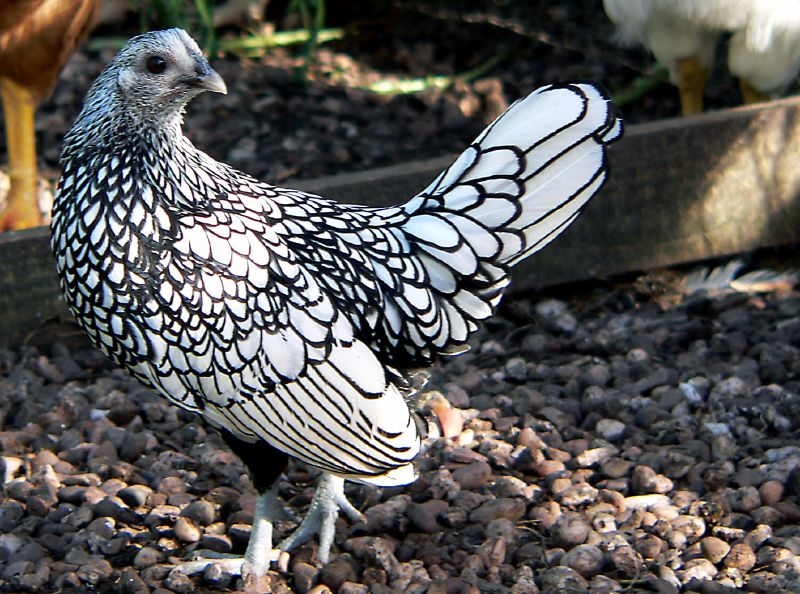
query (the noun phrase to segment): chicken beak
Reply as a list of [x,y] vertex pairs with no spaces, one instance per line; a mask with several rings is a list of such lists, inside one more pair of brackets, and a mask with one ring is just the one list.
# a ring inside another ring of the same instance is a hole
[[205,90],[222,94],[227,94],[227,88],[225,83],[221,76],[214,70],[208,67],[207,71],[202,74],[197,80],[197,86],[200,88]]
[[227,94],[227,86],[222,78],[209,64],[206,58],[201,55],[196,55],[192,75],[184,78],[183,82],[189,86],[202,91],[209,91],[223,94]]

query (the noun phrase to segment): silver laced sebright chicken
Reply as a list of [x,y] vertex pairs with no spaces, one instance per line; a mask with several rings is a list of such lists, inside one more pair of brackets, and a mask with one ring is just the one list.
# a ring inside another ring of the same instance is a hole
[[545,86],[510,107],[422,192],[399,206],[379,208],[348,205],[261,182],[200,152],[182,133],[183,107],[201,91],[226,92],[225,85],[184,30],[174,29],[135,36],[114,58],[90,89],[82,111],[64,141],[61,176],[53,210],[52,245],[65,300],[96,346],[147,385],[177,405],[200,415],[219,430],[247,465],[260,492],[245,561],[254,574],[265,573],[273,556],[272,521],[281,516],[275,484],[290,455],[324,472],[306,519],[277,549],[288,550],[318,533],[318,560],[327,561],[339,509],[354,519],[360,515],[344,496],[344,479],[384,486],[408,484],[416,478],[412,462],[420,451],[420,439],[402,382],[403,371],[427,365],[440,354],[458,352],[481,321],[491,317],[509,280],[509,267],[546,245],[575,219],[606,178],[606,145],[621,136],[621,123],[603,92],[589,83]]

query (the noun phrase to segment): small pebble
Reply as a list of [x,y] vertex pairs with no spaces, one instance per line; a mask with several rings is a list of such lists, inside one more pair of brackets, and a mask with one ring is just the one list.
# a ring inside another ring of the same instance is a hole
[[133,462],[143,454],[147,446],[148,442],[147,435],[143,433],[134,433],[127,431],[121,445],[119,452],[120,458],[126,461]]
[[115,496],[109,496],[98,502],[92,506],[93,511],[96,516],[105,516],[120,520],[136,516],[120,498]]
[[477,461],[452,471],[452,477],[460,485],[462,489],[476,489],[486,483],[492,476],[492,471],[491,467],[488,463],[481,461]]
[[[370,507],[365,513],[367,530],[371,532],[391,530],[397,526],[411,502],[411,497],[405,494],[401,494],[395,496],[384,502]],[[444,471],[447,473],[440,476],[447,476],[448,485],[454,487],[453,492],[454,494],[460,491],[460,487],[453,481],[449,471]],[[443,497],[433,497],[440,500]]]
[[668,548],[663,539],[653,534],[645,534],[635,540],[633,544],[634,549],[645,559],[655,559]]
[[717,575],[718,570],[708,559],[702,558],[689,560],[685,565],[684,568],[676,572],[682,584],[685,585],[694,580],[699,580],[703,581],[712,579]]
[[644,494],[655,493],[660,494],[667,493],[673,489],[674,485],[672,480],[656,472],[648,466],[639,465],[634,468],[631,483],[633,491],[638,494]]
[[177,518],[173,527],[176,536],[181,542],[192,543],[200,541],[202,534],[202,530],[192,523],[190,519],[186,517]]
[[762,502],[760,497],[759,490],[752,486],[745,486],[734,491],[731,497],[731,508],[735,511],[747,513],[761,506]]
[[502,498],[490,500],[484,503],[471,512],[469,516],[470,521],[486,524],[493,520],[500,518],[508,519],[515,522],[524,516],[526,509],[525,503],[521,499],[515,498]]
[[706,531],[706,524],[702,519],[691,515],[680,515],[671,521],[671,527],[673,531],[678,532],[684,535],[688,542],[694,542],[703,536]]
[[642,557],[630,546],[625,545],[616,547],[607,554],[611,563],[619,572],[627,577],[633,577],[639,573],[643,564]]
[[591,578],[596,575],[602,570],[605,560],[605,556],[602,550],[598,547],[594,545],[582,544],[568,550],[561,559],[560,564],[569,567],[577,572],[585,578]]
[[201,526],[207,526],[213,523],[216,518],[216,512],[214,506],[210,502],[200,499],[198,499],[190,503],[180,511],[181,515],[191,520]]
[[320,573],[318,568],[307,563],[295,563],[292,568],[292,572],[295,586],[298,592],[302,594],[310,591],[315,586]]
[[624,501],[625,508],[629,510],[650,510],[667,507],[670,505],[670,501],[668,497],[664,495],[652,494],[654,495],[646,495],[626,497]]
[[179,594],[193,592],[195,589],[194,583],[190,577],[181,572],[173,571],[167,577],[164,581],[164,585],[170,590]]
[[143,547],[138,551],[133,560],[134,566],[140,568],[146,567],[157,563],[161,558],[161,554],[155,549],[151,547]]
[[97,558],[93,558],[88,560],[77,568],[76,574],[83,583],[94,586],[98,585],[101,581],[110,577],[112,573],[112,567],[110,563],[104,559]]
[[368,594],[370,589],[366,585],[352,582],[343,582],[338,591],[338,594]]
[[551,534],[553,538],[554,544],[568,548],[584,543],[589,535],[591,529],[583,515],[575,512],[564,512],[556,521],[551,530]]
[[320,582],[336,592],[346,581],[354,582],[358,582],[358,571],[356,562],[347,554],[340,554],[322,567],[320,574]]
[[498,498],[521,497],[526,497],[526,488],[528,485],[522,479],[512,476],[496,476],[494,482],[493,487],[493,492]]
[[603,418],[597,422],[595,429],[606,441],[613,443],[620,441],[624,436],[626,429],[626,424],[616,419]]
[[739,569],[746,572],[753,568],[756,562],[756,557],[752,549],[746,543],[737,543],[732,546],[730,551],[725,558],[725,565],[726,567]]
[[586,579],[573,569],[569,567],[558,566],[547,569],[540,574],[539,579],[541,586],[542,592],[558,592],[585,591],[588,585]]
[[592,503],[596,501],[598,497],[598,489],[587,483],[578,483],[570,486],[558,493],[554,488],[553,491],[562,505],[572,508],[578,507]]
[[200,541],[201,547],[220,553],[229,553],[232,551],[233,547],[230,537],[225,534],[210,534],[206,533],[201,537]]
[[724,541],[714,536],[708,536],[701,539],[700,543],[702,552],[705,558],[709,560],[711,563],[718,564],[724,559],[730,550],[730,545]]
[[138,573],[133,568],[127,567],[121,571],[119,585],[121,594],[140,594],[149,593],[150,589]]
[[771,506],[777,504],[782,499],[784,492],[783,484],[779,481],[775,480],[766,480],[759,488],[759,493],[762,503],[765,505]]
[[152,493],[152,489],[145,485],[133,485],[120,489],[116,494],[123,502],[132,507],[140,507],[145,505],[148,496]]

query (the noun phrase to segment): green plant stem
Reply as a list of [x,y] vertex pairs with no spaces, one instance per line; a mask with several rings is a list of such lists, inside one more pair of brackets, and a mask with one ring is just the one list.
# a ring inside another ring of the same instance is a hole
[[471,70],[459,74],[449,75],[437,75],[411,79],[392,80],[384,79],[371,84],[366,88],[371,91],[380,94],[388,95],[409,94],[423,91],[432,88],[444,89],[449,88],[456,80],[469,81],[479,78],[487,73],[509,56],[509,51],[498,54]]
[[649,94],[656,88],[669,81],[668,71],[661,65],[653,68],[651,72],[637,77],[629,84],[625,87],[615,91],[612,95],[613,102],[620,108],[629,105],[637,103]]
[[[302,64],[296,72],[296,77],[303,81],[307,80],[307,74],[313,58],[314,54],[319,42],[318,37],[319,32],[324,24],[325,18],[325,0],[297,0],[296,3],[300,11],[304,26],[309,34],[303,52],[304,59]],[[310,13],[310,6],[314,6],[313,18]]]
[[213,55],[216,51],[216,33],[213,20],[213,6],[210,6],[208,0],[194,0],[195,7],[201,22],[203,30],[203,48],[208,55]]
[[[295,45],[308,42],[310,33],[306,30],[278,32],[268,35],[251,36],[219,40],[218,49],[224,52],[229,52],[264,49],[268,48]],[[333,29],[323,29],[318,32],[317,42],[321,43],[344,38],[346,34],[344,29],[337,28]]]
[[[306,30],[278,32],[268,35],[245,36],[234,38],[225,38],[216,40],[216,50],[224,54],[243,52],[259,52],[274,47],[282,47],[307,43],[310,33]],[[129,39],[125,37],[110,36],[93,38],[86,43],[86,47],[91,51],[97,51],[105,49],[120,49]],[[318,44],[340,39],[346,37],[346,31],[340,27],[330,29],[323,29],[318,32]]]

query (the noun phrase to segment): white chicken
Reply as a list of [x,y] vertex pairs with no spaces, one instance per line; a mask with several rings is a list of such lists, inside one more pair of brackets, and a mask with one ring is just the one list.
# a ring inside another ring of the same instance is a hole
[[800,71],[800,0],[604,0],[605,10],[611,21],[617,24],[624,41],[638,42],[650,49],[658,61],[669,69],[671,80],[678,86],[683,114],[688,115],[701,112],[703,107],[703,93],[720,36],[726,32],[731,34],[728,49],[728,66],[731,74],[739,78],[743,100],[749,104],[782,94]]

